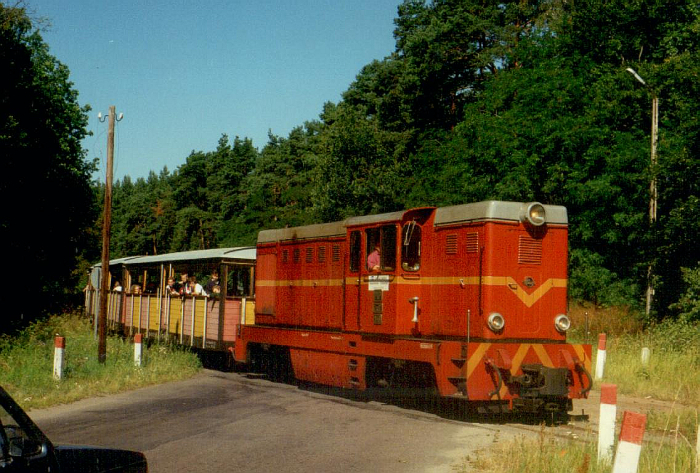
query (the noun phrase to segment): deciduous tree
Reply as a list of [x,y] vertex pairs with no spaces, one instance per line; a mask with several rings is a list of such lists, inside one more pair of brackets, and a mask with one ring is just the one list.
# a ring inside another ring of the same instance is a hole
[[[86,228],[94,221],[93,195],[90,185],[91,164],[86,159],[80,140],[86,136],[87,112],[90,108],[79,106],[77,92],[70,81],[68,68],[53,57],[23,8],[0,5],[0,137],[0,154],[3,158],[3,170],[0,179],[0,199],[6,206],[0,217],[0,238],[4,252],[11,258],[5,269],[12,277],[14,287],[22,287],[23,292],[32,296],[21,298],[21,304],[7,306],[2,316],[5,321],[34,319],[43,312],[60,310],[68,295],[73,294],[77,280],[73,272],[77,257],[85,245]],[[2,322],[0,330],[8,328],[10,323]]]

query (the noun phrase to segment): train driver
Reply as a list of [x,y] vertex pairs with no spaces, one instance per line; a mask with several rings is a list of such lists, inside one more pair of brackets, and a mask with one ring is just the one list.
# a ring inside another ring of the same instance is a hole
[[370,272],[376,272],[380,271],[381,249],[380,243],[376,243],[374,246],[374,251],[369,254],[367,260],[367,267]]

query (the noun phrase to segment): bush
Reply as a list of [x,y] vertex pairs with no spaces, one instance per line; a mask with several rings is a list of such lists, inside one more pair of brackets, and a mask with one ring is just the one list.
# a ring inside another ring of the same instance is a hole
[[632,306],[638,301],[636,296],[639,292],[638,286],[630,281],[620,279],[617,274],[604,267],[604,259],[600,254],[582,249],[573,249],[570,254],[570,278],[569,297],[576,302],[591,302],[596,306]]
[[686,291],[677,302],[668,307],[673,311],[677,311],[679,319],[690,322],[695,321],[700,321],[700,266],[693,269],[685,268],[681,268],[683,281],[686,286]]

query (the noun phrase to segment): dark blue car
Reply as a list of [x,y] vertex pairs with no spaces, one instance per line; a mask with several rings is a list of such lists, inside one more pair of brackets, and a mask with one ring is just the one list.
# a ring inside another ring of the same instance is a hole
[[139,473],[148,471],[147,460],[141,452],[95,447],[53,445],[50,441],[14,400],[0,386],[0,473],[13,472],[81,472],[90,473],[113,472],[122,472]]

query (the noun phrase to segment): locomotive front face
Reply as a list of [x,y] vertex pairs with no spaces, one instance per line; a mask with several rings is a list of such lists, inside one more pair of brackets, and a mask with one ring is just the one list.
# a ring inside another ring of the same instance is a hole
[[563,340],[568,329],[567,304],[567,227],[564,221],[549,221],[544,207],[539,204],[523,204],[523,213],[519,222],[498,221],[486,222],[484,226],[485,238],[482,277],[482,313],[486,321],[483,337],[493,339],[522,339]]
[[433,284],[434,334],[443,337],[466,337],[466,346],[450,357],[457,369],[450,365],[443,369],[444,375],[454,386],[445,385],[444,393],[454,390],[470,399],[511,400],[514,408],[525,410],[567,410],[570,398],[583,396],[590,384],[585,367],[590,364],[590,354],[584,346],[566,344],[566,333],[570,325],[567,313],[567,276],[568,222],[566,208],[535,203],[483,202],[476,204],[437,209],[434,224],[433,246],[431,267]]
[[435,281],[439,287],[435,290],[439,331],[448,336],[467,335],[471,337],[495,340],[517,339],[564,340],[569,324],[566,314],[567,302],[567,216],[564,207],[546,206],[536,203],[485,202],[481,205],[461,206],[437,210],[435,219],[434,256]]

